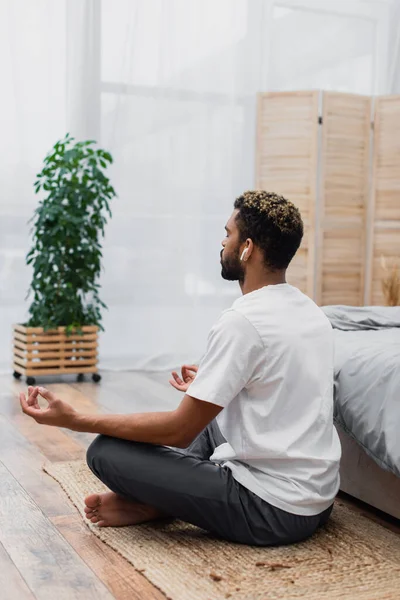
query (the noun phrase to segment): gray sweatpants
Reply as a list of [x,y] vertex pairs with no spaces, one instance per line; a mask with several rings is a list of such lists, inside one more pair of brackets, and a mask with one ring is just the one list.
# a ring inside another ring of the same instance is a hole
[[237,482],[229,469],[213,463],[208,460],[216,447],[225,441],[214,420],[186,450],[128,441],[101,435],[94,440],[87,451],[87,462],[94,474],[112,491],[134,501],[152,506],[171,516],[196,525],[227,540],[246,544],[263,546],[295,543],[307,538],[328,520],[332,506],[317,516],[303,516],[292,514],[271,505]]

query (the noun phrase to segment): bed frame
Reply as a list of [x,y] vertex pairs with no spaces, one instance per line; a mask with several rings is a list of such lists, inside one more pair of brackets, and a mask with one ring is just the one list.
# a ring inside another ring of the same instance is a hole
[[340,471],[341,479],[340,489],[344,492],[396,518],[400,519],[400,478],[396,477],[393,473],[384,470],[375,463],[355,441],[336,424],[342,447],[342,455]]

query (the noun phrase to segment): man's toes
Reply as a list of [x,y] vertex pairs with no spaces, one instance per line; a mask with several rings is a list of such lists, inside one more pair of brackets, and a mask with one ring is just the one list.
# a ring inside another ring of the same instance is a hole
[[86,512],[85,517],[88,519],[90,519],[96,515],[96,513],[92,511],[88,512]]
[[100,505],[101,501],[100,496],[99,494],[91,494],[85,498],[85,506],[92,510],[96,508]]
[[100,521],[101,520],[99,516],[97,515],[95,515],[90,519],[92,523],[96,523]]
[[85,506],[84,511],[86,514],[86,515],[90,513],[97,513],[100,507],[99,505],[95,507],[91,507]]

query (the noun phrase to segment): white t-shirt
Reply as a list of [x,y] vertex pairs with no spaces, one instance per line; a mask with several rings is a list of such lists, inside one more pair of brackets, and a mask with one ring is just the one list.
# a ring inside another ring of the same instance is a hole
[[326,316],[311,299],[289,284],[280,284],[265,287],[240,297],[230,309],[224,312],[209,334],[207,350],[200,364],[197,376],[187,391],[192,397],[224,407],[217,417],[217,423],[226,442],[217,447],[210,460],[230,468],[236,480],[267,502],[290,513],[301,515],[317,515],[331,505],[339,487],[340,442],[333,423],[333,331]]

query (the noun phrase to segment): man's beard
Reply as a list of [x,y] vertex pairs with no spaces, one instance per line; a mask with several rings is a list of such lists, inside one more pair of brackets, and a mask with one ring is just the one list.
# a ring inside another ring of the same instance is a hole
[[223,254],[221,251],[221,275],[223,279],[230,281],[235,281],[244,282],[244,271],[243,267],[239,258],[239,247],[236,252],[230,256],[223,258]]

